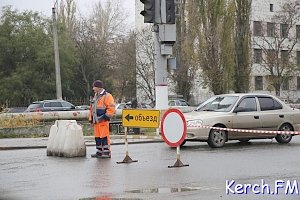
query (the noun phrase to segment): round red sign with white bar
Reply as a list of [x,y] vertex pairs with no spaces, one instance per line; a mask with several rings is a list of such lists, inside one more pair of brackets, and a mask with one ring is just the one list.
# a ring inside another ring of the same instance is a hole
[[163,139],[169,146],[174,147],[180,146],[183,142],[186,136],[186,129],[187,131],[186,121],[184,116],[180,110],[173,108],[168,110],[167,110],[162,117],[161,125],[162,135]]

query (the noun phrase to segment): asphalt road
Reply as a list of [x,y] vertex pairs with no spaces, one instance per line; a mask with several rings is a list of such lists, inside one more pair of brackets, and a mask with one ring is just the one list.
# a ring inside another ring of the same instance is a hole
[[210,200],[221,199],[247,199],[251,200],[260,199],[300,199],[300,194],[284,194],[284,189],[280,188],[278,194],[254,194],[250,189],[247,194],[226,194],[226,181],[234,180],[236,184],[269,184],[272,191],[276,180],[293,181],[300,185],[300,136],[294,138],[289,145],[280,145],[274,140],[257,140],[245,145],[238,142],[230,142],[220,149],[210,149],[206,143],[187,143],[185,147],[181,148],[181,161],[190,166],[179,168],[167,168],[176,162],[176,149],[169,148],[165,143],[135,144],[129,145],[129,155],[138,162],[127,164],[117,164],[116,161],[122,161],[125,156],[125,147],[121,145],[112,145],[112,156],[110,160],[91,158],[89,154],[94,153],[94,147],[87,147],[87,157],[81,158],[46,157],[46,149],[29,149],[0,151],[0,199],[97,199],[104,199],[108,197],[112,199],[198,199]]

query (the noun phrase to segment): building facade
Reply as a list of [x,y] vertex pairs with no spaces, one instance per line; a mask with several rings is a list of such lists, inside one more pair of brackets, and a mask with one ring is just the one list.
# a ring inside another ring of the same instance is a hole
[[[284,4],[289,3],[294,4],[298,2],[300,5],[300,0],[252,0],[250,22],[251,32],[252,36],[250,48],[251,48],[251,67],[250,88],[249,92],[264,93],[268,93],[280,96],[280,98],[294,102],[300,102],[300,16],[300,10],[296,11],[300,6],[293,12],[287,7],[283,9]],[[203,101],[213,95],[208,89],[202,86],[202,81],[199,79],[195,79],[193,89],[192,88],[193,103],[197,104]],[[143,5],[140,1],[136,1],[136,31],[140,30],[149,25],[143,23],[143,16],[140,15],[140,11],[143,10]],[[275,91],[277,77],[280,77],[278,93],[278,84],[277,87],[277,92]],[[169,93],[172,93],[172,83],[169,86]],[[137,94],[143,94],[143,92],[137,90]],[[293,13],[293,16],[289,16],[288,13]]]
[[[252,56],[251,79],[250,91],[255,92],[270,93],[278,95],[283,99],[293,101],[293,102],[300,101],[300,76],[299,72],[300,66],[300,14],[299,5],[295,7],[293,6],[284,6],[284,4],[296,5],[297,1],[300,5],[300,0],[293,0],[289,1],[285,0],[268,0],[264,1],[258,0],[252,0],[252,7],[250,24],[252,32],[252,42],[251,40]],[[281,77],[280,91],[276,93],[274,86],[274,76],[272,77],[272,73]]]

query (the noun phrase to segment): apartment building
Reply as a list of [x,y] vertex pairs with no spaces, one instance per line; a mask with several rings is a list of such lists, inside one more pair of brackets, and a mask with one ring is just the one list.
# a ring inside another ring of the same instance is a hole
[[274,86],[274,78],[273,74],[281,77],[280,91],[278,94],[283,99],[294,101],[300,101],[300,30],[300,10],[292,10],[296,7],[292,6],[285,6],[283,5],[289,3],[292,5],[297,1],[300,5],[300,0],[267,0],[263,1],[259,0],[252,0],[252,7],[250,24],[252,31],[252,39],[251,43],[252,51],[252,56],[251,79],[250,91],[255,92],[269,93],[276,94]]

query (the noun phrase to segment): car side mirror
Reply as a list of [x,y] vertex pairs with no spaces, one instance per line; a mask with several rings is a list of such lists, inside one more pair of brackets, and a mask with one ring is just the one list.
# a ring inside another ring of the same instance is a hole
[[75,109],[76,107],[75,106],[71,106],[71,109]]

